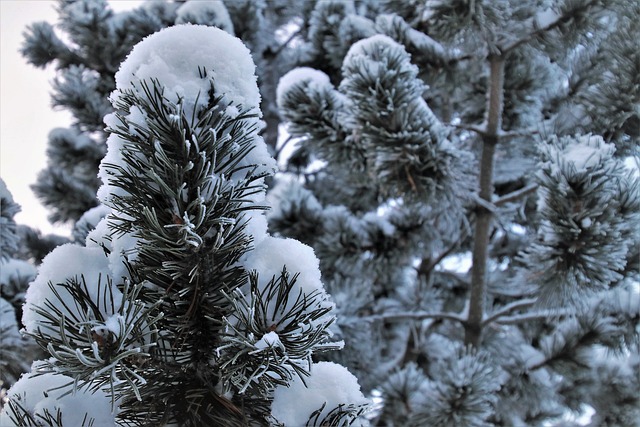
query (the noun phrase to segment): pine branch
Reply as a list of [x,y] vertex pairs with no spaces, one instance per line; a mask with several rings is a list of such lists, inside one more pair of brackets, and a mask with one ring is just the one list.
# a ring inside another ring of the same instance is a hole
[[274,154],[274,158],[277,159],[279,159],[281,154],[284,149],[294,138],[293,136],[289,135],[286,139],[276,151]]

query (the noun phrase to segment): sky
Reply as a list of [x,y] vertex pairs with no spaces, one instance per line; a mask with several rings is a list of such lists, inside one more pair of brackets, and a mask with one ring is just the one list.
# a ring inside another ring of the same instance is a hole
[[[70,227],[52,226],[47,219],[47,210],[38,202],[29,186],[36,182],[37,173],[45,167],[47,159],[46,155],[47,135],[53,128],[69,126],[71,118],[70,114],[64,111],[53,111],[50,103],[51,82],[56,74],[54,68],[38,69],[26,63],[18,51],[23,39],[22,34],[28,24],[40,21],[56,22],[55,1],[33,0],[0,0],[0,101],[0,176],[5,182],[14,199],[23,209],[15,218],[18,223],[30,225],[46,233],[70,234]],[[140,1],[116,0],[109,2],[116,11],[129,9],[141,3]]]

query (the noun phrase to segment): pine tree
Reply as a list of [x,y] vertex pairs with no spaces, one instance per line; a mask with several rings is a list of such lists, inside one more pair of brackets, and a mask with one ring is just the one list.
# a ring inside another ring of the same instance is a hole
[[315,354],[341,348],[341,342],[331,339],[335,308],[320,279],[319,263],[311,248],[295,240],[269,236],[264,215],[265,180],[276,167],[260,134],[260,98],[251,54],[240,40],[219,29],[200,25],[177,25],[158,32],[136,45],[115,76],[116,88],[110,98],[115,111],[107,116],[107,153],[100,166],[99,200],[111,211],[87,236],[86,245],[71,243],[56,248],[45,258],[27,292],[23,318],[26,331],[50,356],[40,361],[8,391],[8,402],[0,418],[2,426],[159,425],[286,425],[365,425],[361,416],[368,405],[354,376],[336,362],[314,362]]
[[[640,418],[640,338],[637,327],[640,317],[639,276],[640,184],[637,168],[627,166],[633,157],[637,165],[640,51],[638,47],[640,8],[635,2],[584,0],[523,1],[397,0],[380,2],[320,0],[312,11],[300,66],[281,78],[277,96],[279,109],[296,148],[270,196],[269,229],[311,245],[318,255],[323,277],[340,313],[337,325],[346,349],[326,356],[352,369],[367,392],[380,396],[381,407],[372,417],[374,425],[417,426],[506,426],[571,425],[568,417],[592,408],[592,426],[635,426]],[[468,272],[458,264],[467,258],[472,265]]]

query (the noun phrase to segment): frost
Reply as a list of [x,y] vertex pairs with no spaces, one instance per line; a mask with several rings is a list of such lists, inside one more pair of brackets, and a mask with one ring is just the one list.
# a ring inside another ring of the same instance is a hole
[[[13,197],[11,193],[8,189],[4,181],[0,177],[0,198],[6,200],[6,203],[14,203],[14,201]],[[4,207],[3,205],[3,209],[4,211]]]
[[369,212],[362,217],[363,221],[369,224],[374,225],[386,236],[393,236],[396,231],[396,229],[394,225],[390,223],[388,219],[380,215],[375,212]]
[[[35,311],[36,307],[47,310],[46,301],[55,306],[65,315],[67,319],[82,318],[82,314],[72,295],[60,285],[74,278],[79,284],[86,282],[87,291],[91,300],[95,302],[103,315],[107,317],[114,313],[111,309],[112,305],[117,309],[122,302],[122,294],[113,286],[110,293],[105,291],[107,281],[111,274],[107,258],[102,248],[98,247],[84,247],[74,244],[66,244],[56,248],[45,257],[39,269],[38,275],[28,288],[23,316],[23,322],[27,331],[36,333],[41,325],[48,323],[43,316]],[[59,330],[46,330],[52,336],[59,336]],[[49,283],[53,285],[58,295],[50,288]]]
[[319,87],[331,85],[329,77],[323,72],[307,67],[299,67],[290,71],[280,78],[276,93],[277,105],[284,105],[284,97],[289,90],[295,85],[304,83],[305,84],[312,87]]
[[61,128],[55,128],[49,132],[48,138],[52,141],[56,140],[59,141],[63,141],[73,146],[73,149],[78,150],[82,150],[89,146],[95,146],[95,142],[90,138],[86,135],[81,133],[75,129]]
[[[92,392],[85,390],[80,390],[67,394],[72,388],[73,378],[62,375],[56,375],[50,373],[39,375],[34,368],[33,372],[22,376],[20,380],[13,385],[9,391],[7,396],[10,402],[14,401],[20,405],[36,418],[45,417],[47,412],[55,419],[59,410],[61,418],[60,426],[77,426],[88,425],[82,422],[87,414],[87,420],[94,419],[93,425],[107,427],[116,426],[115,417],[111,410],[111,401],[102,390]],[[11,407],[8,403],[0,415],[0,425],[6,427],[20,425],[13,422],[10,417]]]
[[[323,404],[327,404],[318,419],[320,420],[332,410],[342,404],[365,405],[369,403],[360,390],[356,377],[344,367],[338,364],[330,362],[320,362],[312,364],[310,376],[303,381],[296,375],[288,386],[279,386],[275,389],[272,407],[272,415],[280,422],[289,427],[304,426],[313,412],[319,409]],[[359,421],[352,426],[361,426],[368,425],[365,420]]]
[[266,198],[270,209],[266,215],[268,219],[286,217],[289,211],[296,209],[298,205],[303,206],[305,210],[313,212],[321,212],[323,208],[320,203],[310,191],[306,189],[298,182],[294,179],[287,177],[278,177],[275,184],[270,190]]

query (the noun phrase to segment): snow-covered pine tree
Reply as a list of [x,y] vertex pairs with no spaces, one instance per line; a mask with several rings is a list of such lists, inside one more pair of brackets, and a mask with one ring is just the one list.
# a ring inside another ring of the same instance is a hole
[[[59,19],[55,26],[46,22],[34,23],[26,29],[22,52],[28,62],[38,67],[55,66],[57,75],[53,83],[52,106],[71,112],[73,122],[69,128],[51,130],[48,143],[49,165],[41,172],[33,189],[40,200],[51,212],[50,221],[69,223],[75,226],[74,237],[82,242],[87,232],[106,212],[99,206],[94,194],[101,183],[96,177],[98,166],[106,151],[103,117],[113,109],[107,98],[115,88],[114,74],[132,47],[144,37],[162,28],[186,22],[218,27],[232,34],[236,33],[250,48],[258,65],[259,86],[263,95],[262,108],[266,125],[263,134],[268,145],[275,147],[277,139],[279,120],[275,103],[275,89],[280,76],[290,69],[294,58],[291,43],[298,33],[286,34],[286,25],[302,13],[304,2],[289,0],[270,1],[269,8],[264,1],[235,0],[224,2],[220,0],[202,1],[148,1],[130,11],[114,12],[106,0],[60,0],[58,7]],[[81,217],[92,208],[96,209],[80,221]]]
[[367,392],[381,395],[381,405],[372,423],[383,426],[507,426],[574,425],[577,415],[590,413],[592,426],[636,426],[640,416],[640,297],[638,285],[640,190],[638,168],[628,166],[632,157],[638,165],[639,70],[640,5],[636,2],[588,0],[510,1],[421,0],[357,1],[320,0],[312,11],[302,65],[281,78],[277,104],[298,149],[269,197],[273,208],[268,214],[271,230],[310,244],[317,252],[324,280],[337,305],[339,334],[346,348],[329,356],[352,369]]
[[259,133],[261,125],[260,99],[254,65],[248,49],[238,39],[217,28],[195,25],[178,25],[157,32],[136,45],[116,75],[116,89],[110,97],[115,112],[105,118],[108,128],[107,153],[100,166],[101,186],[97,195],[112,210],[87,236],[86,245],[68,244],[56,248],[45,258],[28,290],[23,317],[26,330],[51,357],[40,361],[10,389],[0,424],[26,426],[215,426],[275,425],[280,426],[365,425],[360,416],[368,405],[354,376],[338,363],[313,361],[315,353],[340,348],[340,342],[330,341],[335,306],[323,288],[318,261],[311,248],[295,240],[269,236],[264,215],[265,179],[276,165]]

